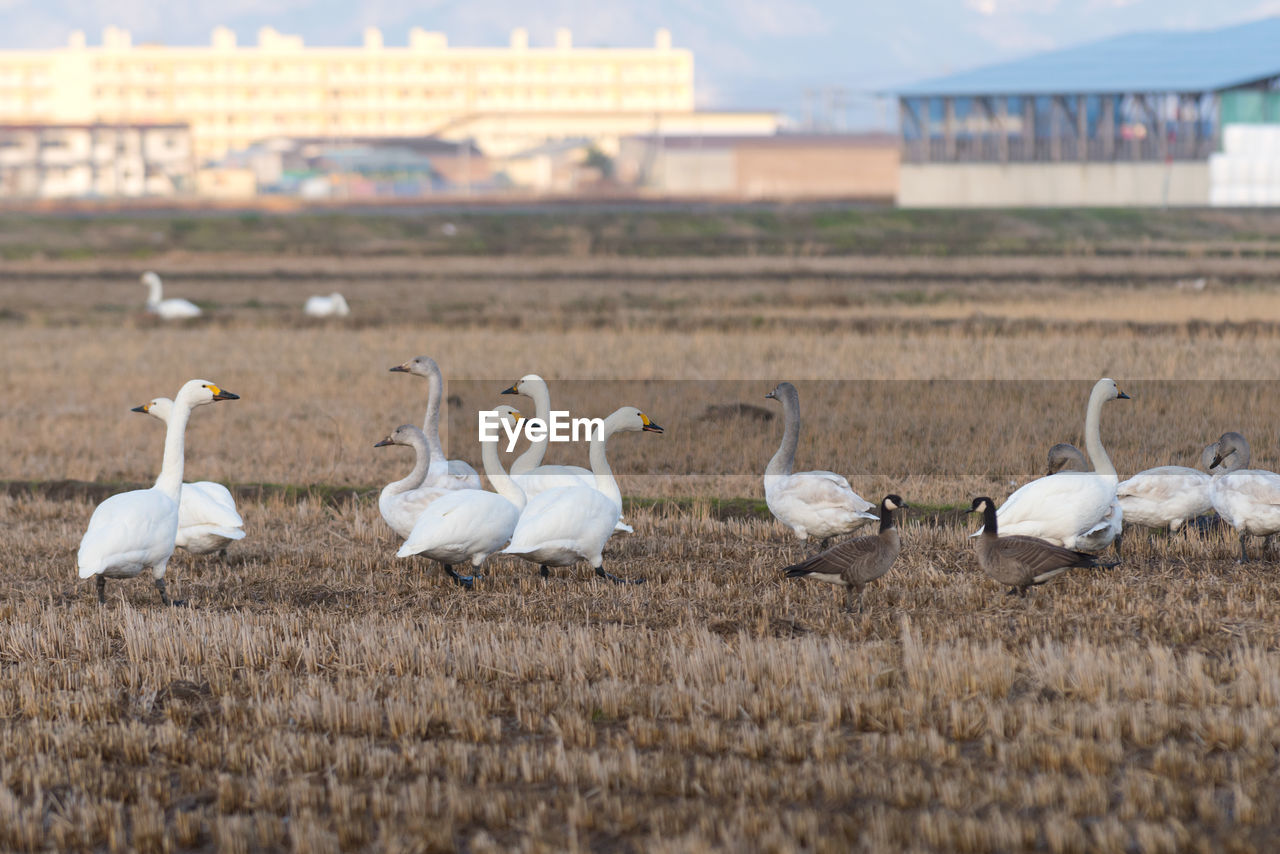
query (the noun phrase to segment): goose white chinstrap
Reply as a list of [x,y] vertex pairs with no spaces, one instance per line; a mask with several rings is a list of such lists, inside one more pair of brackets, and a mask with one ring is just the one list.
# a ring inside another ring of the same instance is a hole
[[148,287],[149,291],[146,307],[148,312],[156,315],[164,319],[185,319],[199,317],[202,313],[201,309],[193,303],[185,299],[177,298],[164,299],[162,293],[162,285],[160,277],[155,272],[149,271],[140,276],[142,283]]
[[[1243,435],[1236,432],[1227,432],[1218,440],[1218,450],[1210,467],[1213,474],[1210,490],[1213,507],[1239,534],[1241,563],[1248,563],[1246,541],[1249,536],[1269,537],[1280,532],[1280,474],[1269,471],[1246,468],[1251,461],[1251,450]],[[1223,464],[1234,455],[1229,467]]]
[[464,460],[450,460],[445,457],[439,433],[439,424],[443,398],[443,376],[437,363],[429,356],[419,356],[400,365],[390,368],[390,372],[403,372],[426,378],[428,385],[428,400],[422,430],[427,440],[429,452],[429,466],[421,485],[449,489],[481,489],[483,485],[478,472]]
[[[194,554],[207,554],[225,549],[230,543],[244,538],[243,520],[238,512],[231,492],[221,484],[209,481],[182,483],[179,504],[179,524],[175,540],[176,546]],[[152,399],[149,403],[136,407],[132,411],[148,414],[167,424],[172,410],[173,400],[164,397]]]
[[[503,548],[510,540],[525,505],[525,496],[504,470],[499,459],[497,442],[481,442],[484,471],[497,492],[481,490],[450,490],[434,501],[421,513],[408,536],[397,553],[397,557],[420,555],[441,563],[447,574],[464,587],[471,589],[476,576],[475,572],[489,555]],[[495,409],[501,420],[514,424],[520,419],[520,413],[510,406],[500,406]],[[462,576],[452,566],[470,560],[474,575]]]
[[[511,464],[511,474],[530,500],[545,491],[568,486],[596,486],[594,470],[578,466],[546,464],[542,463],[550,443],[550,435],[545,435],[535,442]],[[548,386],[538,374],[528,374],[500,393],[521,395],[531,398],[535,407],[535,417],[548,424],[551,410]],[[617,532],[632,533],[633,529],[620,518],[615,527]]]
[[163,604],[172,605],[165,588],[164,573],[175,546],[179,520],[179,506],[184,464],[184,433],[193,407],[238,397],[208,380],[187,381],[176,396],[167,426],[161,470],[153,488],[119,493],[103,501],[95,510],[80,544],[77,559],[79,577],[85,579],[96,576],[98,600],[105,603],[105,579],[110,578],[133,578],[149,568]]
[[764,485],[766,503],[774,517],[794,531],[802,542],[812,536],[821,540],[821,550],[825,551],[830,538],[848,533],[878,518],[871,510],[873,505],[855,493],[845,477],[830,471],[815,471],[793,472],[801,425],[798,391],[790,382],[782,382],[764,397],[782,403],[784,414],[784,431],[781,443],[765,470]]
[[344,317],[349,316],[350,312],[349,306],[341,293],[334,292],[326,296],[322,295],[314,295],[309,297],[304,304],[304,312],[307,316],[319,318],[338,317]]
[[1116,498],[1118,476],[1100,440],[1100,417],[1103,403],[1117,399],[1129,399],[1110,378],[1102,378],[1094,385],[1089,398],[1085,427],[1086,448],[1094,466],[1093,472],[1064,471],[1032,481],[1015,491],[997,511],[999,530],[1002,536],[1030,536],[1076,551],[1099,552],[1112,543],[1122,528],[1123,512]]
[[428,469],[430,457],[427,437],[415,425],[405,424],[398,427],[388,436],[373,446],[380,447],[395,445],[410,447],[415,451],[415,464],[410,473],[402,479],[386,484],[379,496],[379,510],[385,522],[402,538],[408,537],[422,512],[435,501],[451,491],[444,486],[421,486]]
[[[595,481],[595,487],[579,486],[560,487],[540,493],[527,502],[508,546],[502,553],[513,554],[539,565],[544,578],[549,576],[549,567],[569,566],[581,560],[589,561],[598,576],[617,583],[626,581],[603,570],[603,548],[614,531],[621,514],[621,494],[607,460],[606,443],[611,436],[620,432],[647,432],[662,433],[663,429],[637,408],[621,407],[605,419],[603,435],[591,439],[591,452]],[[641,583],[644,579],[631,579],[629,583]]]

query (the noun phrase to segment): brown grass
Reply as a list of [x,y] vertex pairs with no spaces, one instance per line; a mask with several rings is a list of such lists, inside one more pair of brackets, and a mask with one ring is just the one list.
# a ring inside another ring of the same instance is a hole
[[[816,284],[797,325],[714,322],[742,294],[729,284],[691,289],[694,306],[661,306],[668,284],[636,285],[653,317],[617,317],[600,329],[574,305],[574,285],[543,291],[546,306],[518,328],[503,329],[472,309],[467,322],[395,321],[396,283],[367,287],[376,320],[355,329],[244,315],[182,329],[105,322],[87,300],[49,282],[24,292],[26,321],[3,326],[0,479],[150,480],[158,463],[161,426],[126,409],[200,374],[244,396],[196,414],[190,432],[188,477],[371,488],[407,469],[406,455],[370,446],[396,424],[421,418],[425,384],[385,369],[421,351],[437,356],[469,408],[502,402],[495,392],[530,369],[560,381],[560,397],[640,404],[669,431],[614,442],[628,496],[688,496],[693,502],[631,508],[636,533],[610,542],[608,568],[649,581],[641,587],[605,587],[580,567],[543,584],[528,564],[494,559],[474,594],[448,585],[437,568],[400,560],[370,496],[351,501],[268,493],[241,505],[249,535],[224,562],[177,556],[171,566],[172,589],[194,607],[164,611],[145,581],[110,582],[106,609],[74,575],[74,552],[92,502],[0,495],[7,586],[0,598],[0,848],[11,850],[744,850],[1094,851],[1267,850],[1280,823],[1278,582],[1268,565],[1234,566],[1234,539],[1220,532],[1137,537],[1120,568],[1076,573],[1016,601],[982,575],[952,518],[911,517],[899,566],[867,590],[865,615],[846,616],[828,587],[782,581],[777,570],[806,552],[769,520],[718,515],[705,498],[758,496],[758,472],[777,442],[778,421],[698,420],[707,404],[759,400],[777,379],[889,378],[901,383],[806,385],[802,462],[857,474],[865,495],[892,487],[917,504],[953,505],[1037,470],[1049,443],[1078,437],[1090,380],[1108,372],[1135,398],[1107,406],[1103,434],[1122,470],[1191,459],[1200,444],[1227,428],[1244,429],[1261,465],[1275,465],[1275,397],[1267,384],[1231,385],[1211,380],[1271,377],[1280,336],[1266,330],[1189,325],[1216,296],[1165,285],[1167,325],[1154,334],[1045,307],[1033,327],[931,326],[931,306],[910,306],[857,332],[817,322],[847,308]],[[950,284],[947,299],[987,318],[1007,317],[1066,285],[1002,284],[1002,294]],[[758,313],[797,312],[777,271],[766,272]],[[1221,285],[1217,295],[1246,315],[1273,297],[1248,285]],[[617,377],[695,382],[583,388],[564,379]],[[520,280],[486,284],[503,306],[531,298]],[[474,458],[474,449],[455,406],[453,452]],[[1093,303],[1129,294],[1127,285],[1095,284]],[[1073,380],[998,386],[931,379]],[[662,315],[699,327],[690,333],[661,329]]]

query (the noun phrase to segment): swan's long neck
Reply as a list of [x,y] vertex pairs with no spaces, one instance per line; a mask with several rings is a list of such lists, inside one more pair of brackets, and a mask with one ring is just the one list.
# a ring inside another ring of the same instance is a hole
[[447,463],[440,438],[439,425],[442,406],[443,378],[438,368],[426,375],[428,386],[428,401],[423,426],[423,432],[425,436],[430,469],[439,469],[443,466],[447,471]]
[[481,443],[482,462],[485,473],[496,492],[508,500],[522,511],[526,502],[526,496],[523,490],[509,475],[502,466],[498,452],[498,441]]
[[162,288],[161,283],[158,277],[149,277],[146,282],[149,290],[148,304],[158,304],[162,299]]
[[397,495],[417,488],[421,486],[427,474],[430,462],[428,444],[420,437],[415,435],[410,438],[410,446],[415,450],[415,465],[410,474],[404,478],[387,485],[383,490],[383,494],[390,495]]
[[1093,464],[1095,473],[1111,477],[1117,477],[1117,473],[1101,442],[1100,435],[1100,419],[1102,407],[1106,399],[1106,389],[1098,388],[1090,395],[1085,425],[1085,438],[1087,451]]
[[[540,440],[532,442],[529,448],[512,463],[512,471],[526,472],[541,465],[544,459],[549,443],[549,435],[545,435]],[[549,392],[544,382],[527,382],[531,386],[528,396],[533,400],[535,407],[535,417],[549,425],[550,411],[550,403]]]
[[180,397],[175,402],[168,417],[162,467],[154,486],[177,503],[180,499],[184,470],[185,433],[191,410],[191,404]]
[[781,444],[766,468],[765,476],[783,476],[792,474],[801,424],[798,398],[792,395],[785,395],[780,399],[783,406],[785,426]]
[[591,468],[595,476],[595,488],[610,498],[618,507],[620,513],[622,508],[622,498],[620,490],[607,459],[606,447],[607,439],[617,431],[617,421],[611,416],[605,419],[601,435],[592,437],[590,443],[590,458]]

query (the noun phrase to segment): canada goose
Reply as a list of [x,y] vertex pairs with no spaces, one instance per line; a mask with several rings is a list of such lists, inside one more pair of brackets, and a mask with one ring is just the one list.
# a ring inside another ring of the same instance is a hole
[[879,534],[854,538],[843,542],[802,562],[785,568],[784,573],[787,578],[807,577],[833,584],[845,585],[846,591],[845,610],[852,610],[856,592],[857,610],[861,613],[863,590],[867,584],[888,572],[898,557],[901,545],[899,533],[894,520],[894,511],[908,506],[897,494],[890,494],[883,499],[880,506]]
[[477,471],[465,461],[459,459],[447,460],[440,440],[439,425],[443,392],[443,375],[437,363],[431,357],[423,355],[388,369],[392,372],[402,372],[424,377],[428,383],[428,400],[422,430],[428,444],[430,463],[421,486],[451,489],[482,489],[483,484]]
[[1002,584],[1010,585],[1009,594],[1024,595],[1026,587],[1042,584],[1072,568],[1101,567],[1096,556],[1062,547],[1041,539],[1028,536],[999,536],[996,505],[989,497],[974,498],[969,512],[982,512],[984,524],[975,547],[980,566],[991,577]]
[[1066,471],[1032,481],[1015,491],[998,510],[1000,525],[1007,533],[1041,538],[1069,549],[1100,551],[1112,543],[1122,527],[1122,511],[1116,499],[1118,476],[1101,442],[1099,429],[1102,404],[1113,399],[1129,399],[1110,378],[1102,378],[1094,385],[1089,400],[1085,427],[1086,447],[1095,469],[1091,472]]
[[854,492],[846,478],[830,471],[793,472],[801,424],[798,392],[792,383],[782,382],[764,397],[782,403],[784,414],[784,434],[778,450],[769,462],[764,475],[764,487],[767,506],[775,517],[794,532],[803,541],[813,536],[821,539],[820,550],[826,550],[831,537],[848,533],[878,517],[868,511],[874,506]]
[[[1267,538],[1280,531],[1280,474],[1262,470],[1246,469],[1251,459],[1251,449],[1243,436],[1236,432],[1223,433],[1218,442],[1218,450],[1209,467],[1214,473],[1209,489],[1214,510],[1240,534],[1240,563],[1248,563],[1246,541],[1249,536],[1262,536]],[[1230,468],[1223,467],[1223,463],[1233,454],[1235,458]]]
[[187,319],[201,316],[202,312],[198,306],[188,300],[179,298],[162,299],[162,283],[160,278],[155,272],[149,271],[140,276],[142,283],[148,287],[149,293],[146,305],[147,311],[164,319]]
[[107,578],[134,578],[148,568],[164,605],[174,605],[167,594],[164,576],[168,562],[174,551],[180,516],[179,503],[183,479],[185,430],[193,407],[239,397],[209,381],[196,379],[186,382],[175,397],[167,424],[162,466],[154,487],[120,493],[109,497],[95,508],[79,546],[77,561],[79,578],[95,577],[99,603],[105,603],[105,582]]

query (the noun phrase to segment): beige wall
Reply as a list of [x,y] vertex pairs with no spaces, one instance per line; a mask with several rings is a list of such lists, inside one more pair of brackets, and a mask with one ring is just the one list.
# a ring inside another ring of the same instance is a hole
[[1127,163],[905,164],[901,165],[897,202],[900,207],[1064,207],[1087,206],[1202,206],[1210,203],[1208,162],[1178,162],[1168,165],[1161,163]]
[[873,147],[828,145],[767,146],[746,144],[737,149],[737,191],[740,196],[748,198],[894,198],[898,187],[899,153],[896,146]]

